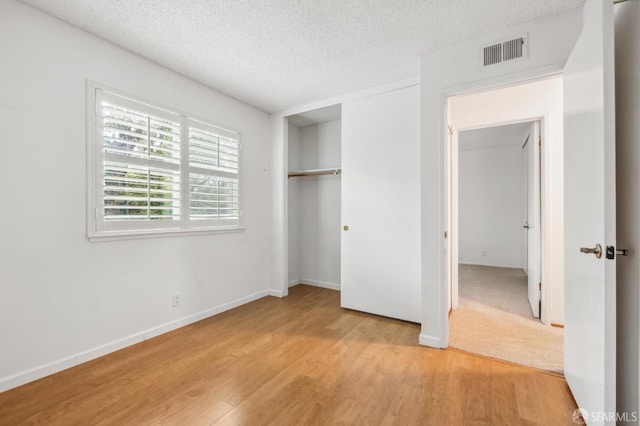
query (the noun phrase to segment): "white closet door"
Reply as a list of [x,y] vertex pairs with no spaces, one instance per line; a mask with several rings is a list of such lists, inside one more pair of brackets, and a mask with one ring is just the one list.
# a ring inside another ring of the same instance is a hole
[[341,305],[346,308],[420,323],[421,311],[420,259],[420,94],[418,85],[342,104],[342,222],[343,226],[341,242]]

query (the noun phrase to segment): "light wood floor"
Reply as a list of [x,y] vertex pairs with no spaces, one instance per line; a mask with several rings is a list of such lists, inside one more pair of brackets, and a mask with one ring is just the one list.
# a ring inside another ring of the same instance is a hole
[[576,407],[563,378],[454,351],[433,349],[417,346],[419,325],[340,309],[338,292],[305,286],[290,289],[290,296],[284,299],[266,298],[7,392],[0,394],[0,424],[86,425],[91,424],[261,425],[350,424],[446,425],[481,424],[514,425],[572,425],[571,414]]

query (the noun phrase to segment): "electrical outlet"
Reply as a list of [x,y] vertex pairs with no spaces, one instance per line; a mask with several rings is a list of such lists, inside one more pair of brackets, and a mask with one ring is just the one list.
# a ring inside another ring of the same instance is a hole
[[482,253],[482,256],[485,257],[487,256],[487,252],[485,249]]
[[180,296],[178,293],[174,293],[172,299],[172,307],[174,307],[175,308],[180,306],[181,299],[180,301]]

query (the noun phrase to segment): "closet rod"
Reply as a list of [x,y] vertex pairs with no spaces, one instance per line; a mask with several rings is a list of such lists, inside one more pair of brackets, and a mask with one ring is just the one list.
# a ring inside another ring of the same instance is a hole
[[336,175],[341,174],[341,168],[329,168],[327,169],[319,169],[307,170],[293,171],[288,173],[288,177],[310,176],[325,175]]

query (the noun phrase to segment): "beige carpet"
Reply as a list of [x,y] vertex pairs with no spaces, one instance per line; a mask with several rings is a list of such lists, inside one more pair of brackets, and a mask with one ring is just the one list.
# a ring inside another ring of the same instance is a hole
[[563,370],[563,329],[546,326],[532,316],[527,297],[527,278],[521,269],[489,267],[472,265],[459,265],[459,308],[450,313],[450,346],[462,350],[562,374]]

